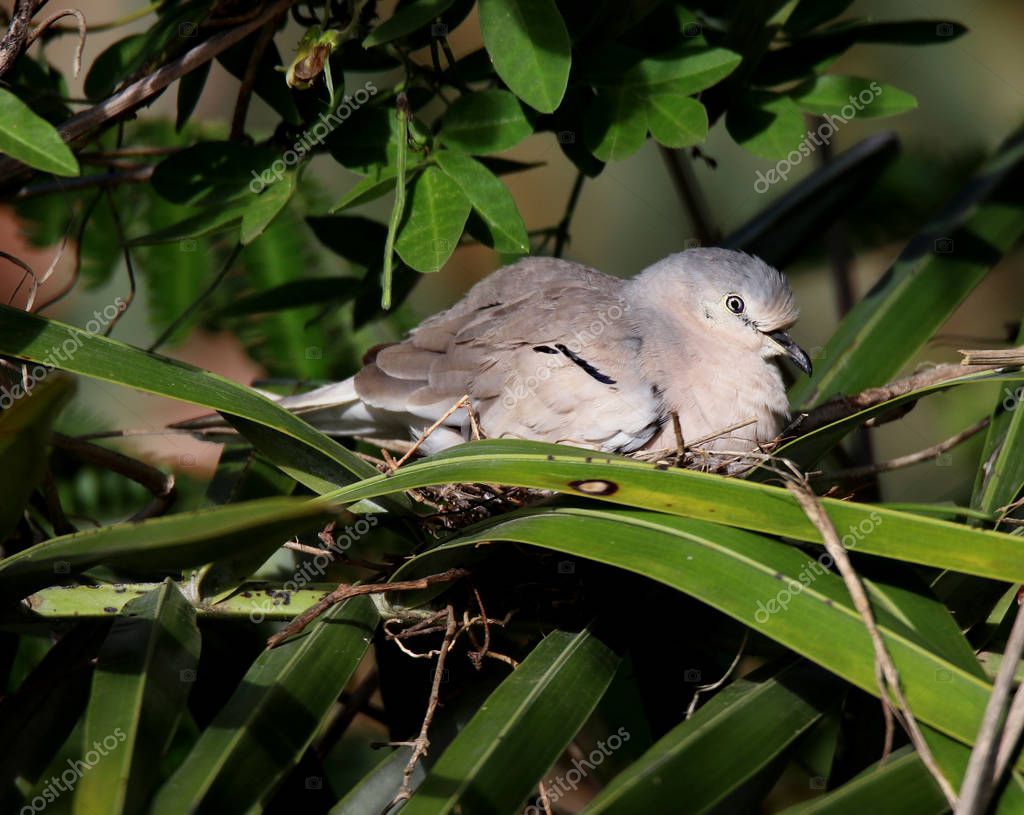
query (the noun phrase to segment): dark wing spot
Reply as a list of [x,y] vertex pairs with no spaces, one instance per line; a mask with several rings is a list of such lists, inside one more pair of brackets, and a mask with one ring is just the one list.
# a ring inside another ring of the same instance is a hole
[[616,384],[615,380],[602,373],[579,356],[570,350],[563,344],[557,344],[556,348],[575,364],[585,371],[589,375],[596,380],[604,384]]
[[502,302],[494,302],[480,307],[475,310],[478,312],[497,307],[502,305]]
[[604,480],[583,480],[570,482],[569,486],[578,491],[588,495],[596,495],[605,496],[613,494],[618,490],[618,485],[612,482]]
[[558,353],[557,351],[549,346],[545,345],[537,345],[539,346],[534,346],[532,350],[539,353],[552,354]]

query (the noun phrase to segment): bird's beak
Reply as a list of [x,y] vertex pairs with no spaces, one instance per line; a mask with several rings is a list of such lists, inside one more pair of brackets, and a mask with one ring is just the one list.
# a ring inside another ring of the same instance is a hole
[[811,360],[807,353],[799,346],[795,342],[786,331],[775,331],[767,334],[768,338],[778,347],[781,353],[789,357],[798,368],[809,376],[812,376],[812,365]]

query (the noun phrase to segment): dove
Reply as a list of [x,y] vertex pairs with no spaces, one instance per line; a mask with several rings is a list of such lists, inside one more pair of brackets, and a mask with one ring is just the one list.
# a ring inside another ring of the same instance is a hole
[[457,304],[421,322],[403,341],[375,348],[364,358],[364,367],[348,380],[279,400],[282,405],[330,435],[420,438],[466,395],[474,415],[463,405],[423,438],[420,452],[430,454],[470,439],[474,419],[485,436],[563,443],[605,452],[631,454],[677,447],[672,414],[678,414],[682,435],[689,449],[730,454],[754,451],[777,436],[789,420],[789,408],[779,362],[784,357],[810,376],[811,360],[786,332],[799,317],[790,286],[782,273],[756,257],[722,248],[695,248],[666,257],[630,279],[616,278],[575,262],[545,257],[526,258],[498,270],[471,288]]

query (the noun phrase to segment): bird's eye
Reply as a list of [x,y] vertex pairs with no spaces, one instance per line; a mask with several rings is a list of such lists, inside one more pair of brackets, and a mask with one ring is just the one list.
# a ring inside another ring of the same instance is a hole
[[730,295],[725,299],[725,304],[728,309],[735,314],[739,314],[743,313],[745,306],[743,299],[735,295]]

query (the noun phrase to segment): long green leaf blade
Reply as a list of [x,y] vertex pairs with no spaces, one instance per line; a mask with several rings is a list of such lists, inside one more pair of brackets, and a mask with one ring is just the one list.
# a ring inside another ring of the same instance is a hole
[[588,629],[576,634],[558,631],[547,636],[489,698],[439,759],[402,811],[407,815],[456,812],[465,815],[517,811],[589,716],[612,680],[619,658]]

